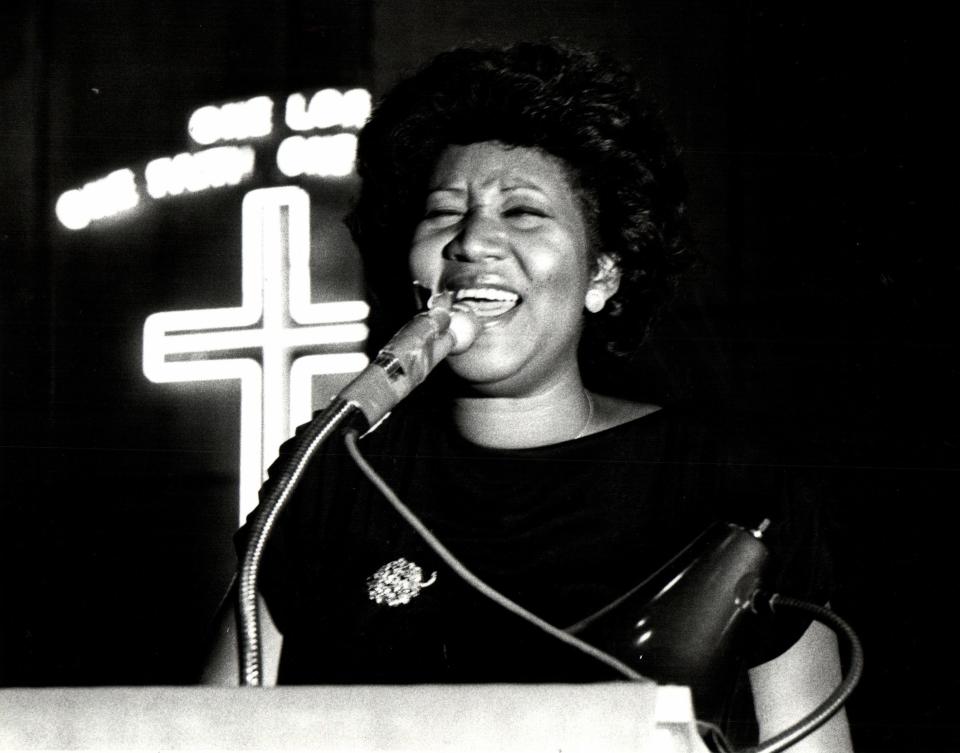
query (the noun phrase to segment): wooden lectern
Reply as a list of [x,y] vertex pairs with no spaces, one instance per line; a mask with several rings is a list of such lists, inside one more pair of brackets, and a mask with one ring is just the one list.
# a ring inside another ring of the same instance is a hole
[[324,686],[261,688],[162,687],[0,689],[0,750],[262,750],[455,752],[461,753],[513,751],[574,752],[630,751],[637,753],[703,752],[707,750],[696,732],[689,690],[684,687],[620,682],[583,685]]

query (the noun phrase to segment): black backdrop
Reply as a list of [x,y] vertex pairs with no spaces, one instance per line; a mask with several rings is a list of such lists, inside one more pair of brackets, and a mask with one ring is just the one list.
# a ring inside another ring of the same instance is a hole
[[729,403],[763,417],[783,436],[778,460],[815,468],[836,499],[840,587],[833,604],[861,633],[868,657],[867,673],[849,708],[860,750],[949,750],[959,743],[951,706],[958,696],[957,653],[947,609],[953,572],[950,506],[958,499],[957,366],[952,305],[960,276],[950,238],[932,229],[933,188],[950,152],[936,107],[948,95],[937,32],[943,21],[906,8],[822,9],[802,3],[708,3],[490,2],[269,2],[127,3],[50,1],[7,3],[0,32],[0,104],[2,307],[0,444],[2,559],[0,681],[5,685],[181,684],[195,681],[206,626],[233,566],[229,537],[235,521],[237,391],[230,387],[174,392],[146,383],[139,369],[139,328],[149,312],[203,304],[210,280],[228,290],[236,281],[221,262],[237,251],[240,189],[166,207],[162,215],[71,235],[53,217],[55,196],[115,168],[184,149],[186,117],[193,108],[212,101],[332,86],[365,86],[378,93],[401,72],[436,51],[466,40],[558,36],[609,50],[644,71],[684,152],[691,186],[690,215],[705,262],[649,347],[650,393],[660,399],[692,396]]

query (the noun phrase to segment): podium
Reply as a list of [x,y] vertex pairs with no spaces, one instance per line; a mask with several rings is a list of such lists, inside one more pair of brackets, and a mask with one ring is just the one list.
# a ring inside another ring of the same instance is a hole
[[689,690],[685,687],[621,682],[580,685],[537,685],[289,686],[272,688],[136,687],[0,689],[0,750],[262,750],[458,752],[557,751],[632,751],[636,753],[702,752],[707,750],[696,732]]

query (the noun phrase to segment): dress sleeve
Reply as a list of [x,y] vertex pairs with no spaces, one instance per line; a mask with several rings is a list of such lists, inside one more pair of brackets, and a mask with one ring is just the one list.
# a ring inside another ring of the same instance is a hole
[[[820,469],[797,465],[793,438],[784,438],[781,425],[766,416],[718,411],[709,417],[709,436],[721,438],[713,449],[722,469],[721,496],[730,521],[752,529],[767,518],[770,524],[762,537],[770,555],[761,576],[761,590],[768,594],[774,593],[823,606],[829,602],[835,590],[835,582],[832,543],[837,537],[833,521],[837,507],[836,492]],[[796,643],[810,625],[811,617],[787,608],[772,614],[761,608],[756,619],[750,620],[744,658],[748,666],[756,666],[779,656]],[[704,457],[714,457],[711,450]]]
[[[774,509],[770,529],[764,537],[770,553],[769,566],[762,586],[764,591],[821,605],[828,604],[835,587],[831,541],[833,537],[830,512],[832,501],[825,483],[807,473],[785,470],[781,472],[779,503]],[[784,610],[760,616],[748,661],[752,667],[778,657],[796,643],[810,625],[811,618],[793,610]]]

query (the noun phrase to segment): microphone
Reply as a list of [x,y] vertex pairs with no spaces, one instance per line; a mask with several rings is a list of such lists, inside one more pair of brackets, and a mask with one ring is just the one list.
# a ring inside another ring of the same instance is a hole
[[238,639],[241,685],[262,685],[262,664],[259,608],[257,600],[257,579],[265,543],[316,449],[347,421],[364,416],[368,428],[374,426],[418,385],[447,355],[465,352],[477,338],[480,328],[478,318],[468,306],[453,303],[453,293],[447,292],[431,296],[426,310],[413,317],[378,353],[371,364],[346,386],[297,436],[289,454],[261,490],[261,501],[251,522],[246,549],[238,570]]
[[366,368],[339,393],[338,397],[361,411],[371,427],[379,421],[425,379],[430,372],[448,355],[462,353],[469,349],[479,334],[480,324],[476,314],[466,305],[454,303],[452,292],[433,294],[427,302],[427,310],[417,314],[392,337]]

